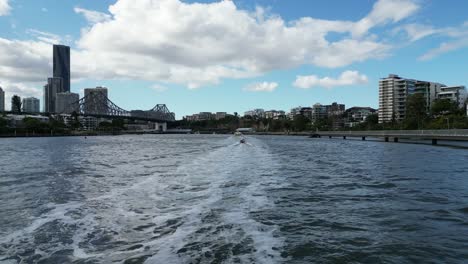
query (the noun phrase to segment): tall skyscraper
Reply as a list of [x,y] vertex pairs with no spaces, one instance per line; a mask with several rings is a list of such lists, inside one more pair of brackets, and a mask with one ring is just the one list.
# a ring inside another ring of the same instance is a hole
[[84,90],[85,102],[85,107],[84,112],[87,114],[96,114],[107,115],[108,113],[108,106],[107,104],[108,92],[107,88],[103,87],[97,87],[95,88],[87,88]]
[[63,82],[63,90],[60,92],[70,92],[70,47],[62,45],[53,45],[53,78],[62,78]]
[[5,110],[5,94],[2,88],[0,86],[0,112],[6,111]]
[[56,101],[56,95],[57,93],[61,93],[63,88],[63,79],[61,78],[48,78],[48,82],[44,87],[44,112],[47,113],[55,113],[56,111],[55,107]]
[[34,97],[30,97],[28,98],[24,98],[22,102],[22,111],[28,113],[36,113],[40,112],[40,100]]
[[56,105],[55,107],[56,113],[63,114],[70,114],[74,112],[79,112],[79,105],[75,104],[79,99],[79,94],[75,93],[57,93],[56,96]]

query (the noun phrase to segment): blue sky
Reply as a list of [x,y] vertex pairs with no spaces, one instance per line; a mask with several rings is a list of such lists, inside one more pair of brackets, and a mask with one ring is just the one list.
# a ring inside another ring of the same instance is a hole
[[378,107],[378,79],[392,73],[406,77],[443,83],[449,85],[468,85],[468,59],[468,2],[453,0],[321,0],[193,1],[167,0],[85,0],[81,1],[29,0],[0,0],[0,85],[7,93],[7,97],[16,94],[42,98],[42,86],[51,74],[52,42],[70,45],[72,49],[72,91],[82,93],[82,89],[101,85],[109,88],[110,99],[125,109],[149,109],[159,103],[165,103],[179,118],[185,115],[203,111],[243,112],[253,108],[285,110],[298,106],[310,106],[318,102],[326,104],[334,102],[345,103],[347,107],[358,106]]

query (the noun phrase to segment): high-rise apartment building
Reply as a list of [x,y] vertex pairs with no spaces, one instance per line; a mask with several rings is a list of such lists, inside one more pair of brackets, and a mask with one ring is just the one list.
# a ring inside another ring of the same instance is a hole
[[422,94],[425,100],[426,104],[427,112],[429,112],[431,108],[432,104],[432,103],[436,98],[437,100],[437,95],[445,85],[438,83],[423,81],[416,81],[414,89],[413,94]]
[[0,86],[0,112],[6,111],[5,110],[5,94],[2,88]]
[[44,112],[47,113],[55,113],[56,111],[55,107],[56,105],[56,97],[57,93],[62,93],[63,91],[63,79],[61,78],[57,78],[53,77],[55,78],[48,78],[48,82],[44,87]]
[[62,78],[62,82],[63,88],[60,92],[70,92],[70,47],[62,45],[53,45],[53,78]]
[[108,107],[109,107],[107,103],[108,95],[108,89],[104,87],[98,87],[94,88],[87,88],[84,90],[85,102],[85,106],[84,110],[85,114],[94,114],[107,115],[109,110]]
[[28,113],[36,113],[40,112],[40,100],[34,97],[29,97],[27,98],[23,98],[22,103],[22,111]]
[[68,93],[57,93],[56,96],[56,102],[55,107],[56,113],[63,114],[70,114],[74,112],[79,112],[79,107],[78,103],[79,99],[79,94],[75,93],[70,93],[66,92]]
[[444,86],[446,87],[441,87],[438,93],[437,94],[437,99],[449,99],[452,101],[457,103],[458,107],[463,108],[465,105],[467,98],[467,92],[465,88],[465,86]]
[[319,103],[317,103],[312,106],[312,115],[311,119],[313,122],[317,122],[319,120],[328,118],[327,106]]
[[378,113],[379,119],[379,123],[386,123],[394,121],[398,122],[404,120],[406,116],[406,105],[408,96],[415,94],[422,94],[426,102],[427,110],[428,114],[435,99],[449,99],[457,103],[459,107],[463,107],[467,98],[466,91],[464,86],[457,86],[447,87],[446,85],[439,83],[402,78],[397,75],[391,74],[387,78],[382,78],[379,82],[379,109]]
[[379,119],[379,123],[385,123],[395,121],[402,121],[406,116],[406,103],[408,95],[413,94],[415,90],[416,82],[418,81],[411,79],[406,79],[394,74],[390,74],[387,78],[382,78],[379,82],[379,109],[378,113]]

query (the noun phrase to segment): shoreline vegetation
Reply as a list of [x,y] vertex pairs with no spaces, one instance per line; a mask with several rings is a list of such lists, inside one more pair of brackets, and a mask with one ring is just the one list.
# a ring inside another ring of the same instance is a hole
[[[285,135],[310,135],[317,131],[368,131],[391,130],[422,130],[455,129],[468,129],[468,117],[465,109],[461,108],[454,102],[448,99],[436,100],[428,110],[425,99],[421,94],[408,96],[406,118],[401,121],[393,120],[388,123],[379,123],[377,114],[368,115],[364,122],[358,123],[345,113],[316,120],[309,116],[297,115],[290,119],[285,116],[275,119],[270,119],[247,116],[241,117],[236,114],[217,120],[189,121],[185,119],[168,123],[168,129],[173,130],[167,133],[177,133],[177,131],[190,130],[194,133],[207,134],[232,134],[239,128],[250,128],[258,134]],[[78,119],[70,124],[66,125],[63,120],[51,118],[46,122],[30,117],[24,117],[21,127],[12,127],[4,116],[0,115],[0,137],[27,137],[50,136],[82,136],[105,135],[138,134],[145,134],[143,131],[129,131],[126,127],[126,121],[121,118],[116,118],[110,121],[101,122],[95,130],[84,131]],[[346,123],[353,123],[353,127],[345,127]],[[146,134],[156,134],[159,131],[151,131]]]

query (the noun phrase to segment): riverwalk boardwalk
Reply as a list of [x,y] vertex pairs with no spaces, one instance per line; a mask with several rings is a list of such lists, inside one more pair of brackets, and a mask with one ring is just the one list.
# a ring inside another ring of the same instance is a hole
[[312,137],[327,137],[331,138],[336,137],[342,137],[344,140],[348,137],[358,137],[365,141],[367,137],[379,138],[383,138],[387,142],[391,140],[397,142],[401,139],[426,140],[431,140],[433,145],[437,145],[438,140],[451,141],[468,141],[468,129],[448,129],[446,130],[392,130],[370,131],[317,131],[311,134]]

